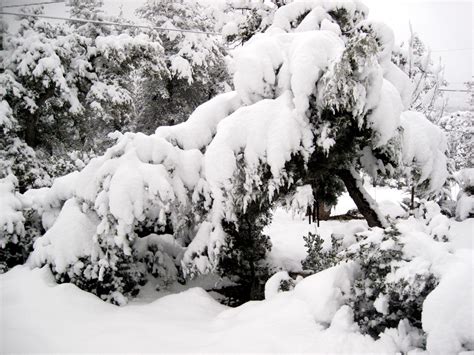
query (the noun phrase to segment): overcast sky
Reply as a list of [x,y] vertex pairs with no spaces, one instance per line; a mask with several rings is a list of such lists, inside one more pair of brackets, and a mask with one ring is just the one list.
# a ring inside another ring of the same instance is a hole
[[[369,18],[380,20],[388,24],[394,30],[397,43],[408,38],[409,34],[409,22],[411,22],[413,30],[419,34],[421,38],[433,51],[432,58],[437,60],[440,56],[445,67],[445,76],[449,83],[449,88],[465,89],[463,83],[471,78],[474,74],[473,49],[474,45],[473,38],[474,29],[473,24],[474,2],[470,0],[447,0],[443,1],[413,0],[396,0],[365,0],[364,2],[370,9]],[[458,106],[465,105],[467,98],[465,94],[455,93],[450,93],[451,105]]]
[[[409,23],[411,22],[413,29],[432,50],[432,59],[437,60],[440,56],[445,67],[445,76],[449,83],[449,88],[464,89],[463,83],[471,78],[474,74],[473,50],[474,44],[473,39],[474,25],[473,27],[474,0],[446,0],[442,1],[428,0],[364,0],[363,2],[370,8],[369,18],[385,22],[394,30],[397,43],[409,38]],[[105,0],[107,11],[118,11],[120,4],[124,5],[124,14],[132,14],[134,9],[145,1],[143,0]],[[466,108],[467,95],[458,93],[449,93],[451,106]],[[45,5],[45,13],[54,15],[65,16],[64,4]],[[45,0],[0,0],[4,5],[13,4],[39,2]],[[16,10],[14,7],[8,10]],[[215,0],[204,0],[208,2]]]

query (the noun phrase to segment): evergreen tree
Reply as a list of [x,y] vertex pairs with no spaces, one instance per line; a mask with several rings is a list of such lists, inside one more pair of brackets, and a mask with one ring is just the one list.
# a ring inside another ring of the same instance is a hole
[[[405,165],[418,168],[420,183],[425,183],[427,191],[436,191],[443,185],[446,175],[443,134],[420,113],[404,111],[402,93],[409,78],[392,62],[393,34],[385,25],[365,20],[366,8],[358,2],[295,2],[284,6],[275,12],[272,26],[246,43],[235,55],[234,92],[219,95],[198,107],[186,122],[174,126],[159,127],[153,135],[135,134],[116,135],[117,143],[102,156],[92,160],[78,176],[73,196],[69,197],[61,211],[67,217],[71,212],[91,228],[81,230],[80,240],[90,242],[80,255],[65,262],[43,245],[59,243],[52,228],[39,240],[33,254],[39,265],[50,264],[59,280],[66,275],[86,289],[107,279],[103,297],[117,301],[120,297],[110,295],[115,288],[123,298],[132,295],[147,273],[143,268],[142,255],[152,233],[170,234],[183,250],[174,260],[185,277],[208,272],[215,272],[236,282],[240,301],[262,297],[261,287],[267,268],[264,258],[270,246],[263,232],[273,206],[297,194],[308,184],[317,195],[307,201],[335,199],[346,187],[370,226],[384,226],[385,218],[377,211],[377,205],[363,189],[360,173],[387,176]],[[187,80],[192,76],[195,56],[185,57],[192,46],[184,46],[168,58],[168,72]],[[182,2],[148,2],[141,13],[165,26],[173,24],[155,10],[169,6],[175,11],[191,11]],[[168,42],[182,46],[192,39],[181,34],[165,33]],[[65,217],[55,222],[61,225],[69,223]]]
[[[98,149],[98,145],[110,131],[127,129],[130,125],[133,112],[133,103],[130,85],[130,76],[138,67],[153,71],[159,71],[164,68],[160,58],[161,46],[144,35],[117,34],[112,31],[103,34],[91,33],[91,27],[72,27],[67,24],[53,24],[34,18],[23,18],[18,33],[6,32],[4,46],[1,55],[4,72],[0,74],[0,81],[3,85],[0,94],[2,105],[15,124],[3,122],[10,127],[10,137],[16,136],[37,151],[41,149],[43,156],[62,155],[67,151],[79,149],[84,151]],[[96,2],[90,2],[87,7],[81,2],[84,8],[74,13],[78,16],[88,17],[82,13],[95,10]],[[11,147],[9,143],[4,147],[4,151]]]
[[255,34],[264,32],[271,24],[274,14],[280,7],[291,1],[279,0],[269,0],[265,1],[255,0],[228,0],[216,19],[218,30],[222,32],[228,44],[234,46],[241,45],[251,39]]
[[151,134],[159,125],[172,125],[184,121],[197,106],[224,90],[227,79],[227,70],[224,58],[226,53],[217,36],[211,35],[203,35],[192,31],[205,32],[213,32],[213,24],[205,15],[204,8],[196,1],[174,1],[168,0],[160,1],[150,0],[137,10],[138,14],[153,26],[174,29],[180,29],[191,32],[169,31],[162,31],[154,32],[153,37],[162,43],[166,67],[166,71],[155,72],[146,70],[140,71],[139,76],[136,80],[136,101],[138,120],[136,130]]

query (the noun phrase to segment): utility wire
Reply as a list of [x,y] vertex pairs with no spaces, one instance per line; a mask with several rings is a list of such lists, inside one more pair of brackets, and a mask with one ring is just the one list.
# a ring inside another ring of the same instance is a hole
[[439,91],[457,92],[472,92],[469,90],[464,90],[448,89],[439,89]]
[[[26,17],[30,17],[69,21],[75,22],[86,23],[91,23],[105,25],[110,25],[126,27],[130,27],[151,29],[161,31],[183,32],[190,33],[212,35],[219,36],[222,34],[215,32],[190,30],[182,29],[166,28],[151,26],[144,25],[130,24],[115,22],[94,20],[90,20],[74,18],[69,18],[63,17],[33,14],[17,13],[1,11],[0,15],[8,15]],[[51,2],[34,3],[19,5],[6,5],[2,8],[13,7],[28,6],[45,4],[49,4],[60,3],[65,2],[65,0],[61,1]],[[473,51],[474,48],[460,48],[456,49],[431,50],[430,52],[440,52],[463,51]]]
[[446,49],[434,50],[429,51],[431,52],[444,52],[461,51],[473,51],[474,48],[458,48],[456,49]]
[[151,26],[144,25],[130,24],[116,22],[93,20],[89,20],[83,19],[52,16],[33,14],[29,14],[9,12],[1,11],[0,15],[7,15],[25,17],[43,18],[48,19],[69,21],[73,22],[86,23],[90,23],[102,25],[109,25],[127,27],[142,28],[154,30],[163,31],[179,32],[200,34],[207,35],[211,35],[220,36],[221,34],[215,32],[201,31],[183,29],[171,28],[167,28]]
[[14,4],[6,5],[0,6],[4,8],[20,7],[31,6],[42,5],[53,4],[62,3],[66,1],[67,0],[62,0],[58,1],[40,2],[36,3],[18,4]]

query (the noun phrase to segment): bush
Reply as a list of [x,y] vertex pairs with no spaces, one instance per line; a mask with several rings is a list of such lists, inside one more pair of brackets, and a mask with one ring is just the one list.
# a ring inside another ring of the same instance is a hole
[[82,257],[73,265],[67,268],[65,272],[58,273],[54,265],[50,264],[51,269],[58,283],[70,282],[82,289],[96,295],[105,301],[120,305],[126,304],[129,298],[136,296],[147,282],[152,282],[157,289],[165,287],[179,279],[179,273],[176,265],[179,264],[178,251],[179,247],[174,251],[165,250],[160,235],[153,234],[146,237],[138,239],[134,245],[132,255],[126,255],[120,250],[114,256],[113,264],[106,265],[100,262],[96,262],[92,256]]
[[[428,270],[409,268],[410,259],[403,251],[402,235],[393,224],[384,230],[377,229],[356,235],[356,243],[346,248],[341,248],[341,241],[333,234],[330,248],[325,250],[322,246],[324,241],[320,236],[310,232],[304,239],[308,252],[308,256],[302,263],[304,269],[311,270],[316,273],[342,262],[355,262],[358,271],[352,285],[350,294],[346,296],[346,302],[354,310],[354,319],[358,324],[362,333],[366,333],[376,338],[388,328],[397,328],[400,322],[409,322],[410,327],[416,328],[422,333],[421,315],[423,303],[428,294],[438,285],[438,278]],[[421,346],[424,344],[415,344]]]
[[360,271],[352,286],[352,292],[349,298],[349,304],[354,311],[354,318],[363,333],[367,333],[376,339],[386,328],[396,328],[401,320],[408,320],[412,326],[421,329],[421,315],[423,302],[427,295],[436,287],[438,280],[431,272],[424,270],[418,270],[413,274],[403,272],[397,273],[399,269],[409,262],[403,251],[403,244],[400,238],[400,233],[395,226],[391,225],[382,232],[381,238],[374,238],[373,233],[357,235],[357,243],[341,254],[341,261],[355,261],[360,266]]
[[5,272],[16,265],[22,264],[25,262],[32,250],[34,241],[43,231],[40,218],[34,210],[29,209],[25,209],[20,195],[17,190],[18,188],[18,180],[14,175],[10,175],[0,180],[0,273]]
[[307,236],[303,236],[308,255],[302,262],[303,270],[309,270],[316,273],[336,265],[339,260],[337,254],[341,247],[342,242],[335,234],[331,235],[331,247],[325,251],[323,247],[324,240],[317,234],[310,232],[309,231]]
[[246,212],[237,214],[237,223],[233,222],[223,221],[223,228],[226,234],[226,243],[221,249],[217,267],[217,273],[223,277],[227,277],[236,284],[234,286],[226,287],[221,291],[226,297],[225,303],[232,306],[236,306],[244,303],[250,300],[259,300],[264,298],[264,287],[265,283],[270,276],[270,271],[265,260],[267,254],[271,249],[270,237],[262,233],[264,227],[269,224],[271,219],[269,211],[263,212],[260,208],[257,203],[251,203]]

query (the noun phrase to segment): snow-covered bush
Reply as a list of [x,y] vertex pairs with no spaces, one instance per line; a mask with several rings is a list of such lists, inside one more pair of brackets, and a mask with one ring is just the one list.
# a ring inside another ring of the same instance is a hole
[[3,136],[0,142],[0,178],[7,176],[8,174],[12,174],[16,177],[19,191],[21,193],[33,188],[39,188],[48,186],[52,183],[51,178],[48,172],[48,167],[45,159],[39,158],[43,156],[41,152],[36,152],[13,133],[9,131],[8,135]]
[[41,225],[38,216],[34,210],[26,210],[22,197],[18,192],[18,181],[14,175],[9,175],[0,179],[0,273],[4,272],[16,265],[24,263],[32,250],[34,241],[42,232]]
[[[416,344],[411,344],[420,347],[425,347],[422,329],[422,318],[423,302],[428,295],[438,284],[439,276],[430,269],[428,261],[421,258],[416,251],[413,255],[412,247],[405,247],[406,239],[420,237],[408,236],[405,230],[403,236],[396,224],[392,223],[388,228],[371,230],[356,234],[356,240],[351,245],[344,244],[333,235],[330,246],[323,248],[324,241],[319,237],[311,233],[305,238],[308,254],[302,264],[304,269],[312,269],[316,274],[335,266],[348,265],[354,272],[349,280],[350,286],[343,294],[342,303],[350,306],[353,311],[353,317],[361,332],[369,334],[376,339],[387,329],[396,328],[403,322],[416,333]],[[410,220],[411,225],[426,232],[422,238],[426,244],[446,242],[447,231],[441,232],[446,225],[438,205],[433,202],[427,202],[420,220]],[[421,241],[409,241],[415,245]]]
[[[424,124],[425,118],[412,113],[404,113],[405,117],[418,124],[419,130],[402,129],[404,104],[410,93],[406,88],[407,77],[390,61],[394,35],[385,25],[366,20],[367,9],[358,2],[337,2],[316,1],[291,3],[276,10],[272,25],[263,33],[255,36],[236,52],[234,81],[235,91],[220,95],[197,108],[186,122],[170,127],[159,127],[153,135],[131,134],[119,135],[117,143],[102,156],[94,159],[80,172],[73,186],[73,191],[50,229],[35,245],[36,264],[48,263],[56,274],[77,273],[88,282],[102,283],[106,274],[112,286],[122,280],[133,280],[116,289],[125,297],[135,292],[130,284],[140,284],[142,277],[134,271],[140,265],[130,265],[126,275],[122,275],[122,265],[140,261],[136,253],[140,239],[153,233],[171,234],[184,251],[176,260],[184,276],[189,277],[201,273],[216,272],[228,277],[245,289],[238,292],[248,298],[262,297],[266,268],[264,259],[269,248],[268,239],[262,232],[273,206],[296,193],[298,187],[311,185],[318,197],[336,198],[344,185],[371,226],[383,226],[387,220],[378,212],[376,202],[364,191],[360,173],[389,175],[402,166],[402,156],[408,157],[411,164],[415,163],[428,190],[434,192],[444,181],[443,146],[435,148],[431,139],[441,140],[442,136]],[[66,225],[68,210],[89,228],[77,228],[81,232],[67,237],[83,241],[66,259],[54,250],[64,237],[61,231]],[[176,54],[176,74],[186,75],[177,64],[190,60]],[[421,150],[416,144],[430,147],[436,158]],[[87,272],[78,260],[84,257],[88,260]],[[331,183],[330,179],[340,179],[340,184]],[[424,139],[414,139],[415,133]],[[412,133],[406,140],[405,132]]]
[[303,270],[308,270],[314,273],[316,273],[329,268],[337,264],[339,260],[337,255],[342,246],[342,242],[337,235],[331,234],[331,246],[325,249],[323,248],[324,240],[317,234],[310,232],[305,236],[303,236],[308,256],[302,261]]
[[448,178],[448,166],[446,154],[448,149],[447,141],[442,129],[427,120],[421,113],[411,112],[404,112],[401,117],[401,124],[403,131],[401,143],[403,147],[402,152],[402,157],[405,168],[405,173],[412,181],[416,189],[417,195],[423,198],[435,196],[441,191]]
[[225,242],[220,251],[216,269],[217,273],[224,277],[228,277],[236,286],[224,288],[220,291],[227,297],[226,303],[230,305],[237,305],[252,300],[262,299],[264,295],[264,285],[270,274],[269,268],[265,261],[267,253],[271,250],[271,243],[269,237],[262,232],[264,227],[269,224],[271,217],[271,212],[268,205],[266,211],[262,211],[259,201],[254,201],[248,205],[245,213],[241,212],[237,212],[236,218],[235,222],[225,221],[222,222],[223,230],[226,234]]
[[403,250],[403,242],[400,237],[401,233],[397,230],[396,226],[393,225],[386,229],[372,232],[365,235],[361,234],[357,236],[357,243],[343,253],[342,260],[356,262],[360,268],[359,274],[353,284],[349,304],[354,311],[354,319],[359,325],[362,331],[367,333],[374,337],[378,337],[386,328],[397,328],[400,321],[408,321],[411,326],[421,329],[421,320],[423,301],[432,290],[437,286],[438,280],[432,272],[424,268],[407,271],[404,265],[410,262]]

